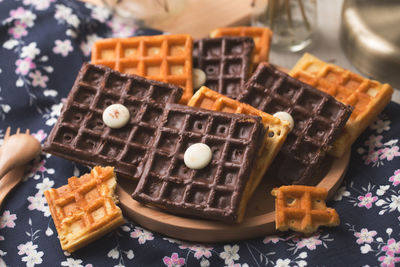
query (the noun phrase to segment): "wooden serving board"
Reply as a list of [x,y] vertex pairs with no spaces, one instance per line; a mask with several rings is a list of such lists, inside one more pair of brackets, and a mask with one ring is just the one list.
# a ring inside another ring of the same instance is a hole
[[[156,208],[143,205],[131,198],[131,193],[134,191],[136,184],[129,180],[121,179],[118,182],[117,193],[119,197],[121,206],[125,215],[145,228],[174,238],[198,242],[205,242],[209,243],[222,242],[246,239],[272,234],[276,232],[275,225],[274,199],[270,192],[275,187],[279,187],[280,184],[272,182],[266,179],[263,180],[250,200],[247,207],[245,219],[242,223],[233,225],[224,223],[184,217],[173,215]],[[329,192],[328,199],[332,198],[339,187],[346,172],[350,157],[350,150],[344,156],[338,159],[327,158],[324,168],[327,172],[319,175],[324,177],[317,186],[326,188]]]

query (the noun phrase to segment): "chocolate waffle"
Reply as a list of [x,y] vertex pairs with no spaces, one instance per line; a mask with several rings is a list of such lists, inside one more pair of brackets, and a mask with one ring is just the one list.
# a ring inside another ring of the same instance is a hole
[[275,204],[275,217],[276,229],[283,231],[292,230],[308,234],[315,232],[319,226],[337,226],[340,222],[339,217],[335,209],[329,208],[326,207],[325,200],[327,196],[327,190],[323,188],[307,186],[282,186],[279,188],[274,188],[272,191],[272,195],[276,197]]
[[286,138],[289,131],[289,127],[287,122],[283,122],[277,118],[271,115],[261,111],[247,104],[242,103],[220,94],[204,86],[198,90],[189,101],[188,106],[197,107],[212,110],[233,113],[247,114],[251,115],[260,116],[266,130],[266,134],[264,137],[264,144],[260,149],[259,156],[250,178],[253,182],[251,187],[250,194],[252,194],[257,187],[268,167],[279,151]]
[[282,111],[290,113],[294,120],[294,127],[288,136],[273,164],[277,176],[284,184],[296,184],[313,185],[318,182],[318,178],[315,174],[332,142],[337,138],[351,113],[352,108],[341,103],[329,95],[322,92],[289,76],[285,73],[278,70],[268,63],[260,63],[256,71],[246,84],[238,100],[248,104],[270,114]]
[[263,27],[248,27],[242,26],[244,27],[236,27],[218,28],[212,31],[210,35],[212,38],[226,36],[245,36],[252,37],[254,41],[255,45],[255,50],[252,61],[255,68],[260,62],[264,62],[268,61],[271,40],[272,38],[272,32],[269,28]]
[[[44,145],[44,151],[63,158],[89,166],[102,165],[114,166],[117,174],[133,179],[140,177],[149,147],[153,141],[156,129],[156,124],[162,113],[165,102],[177,102],[181,97],[182,89],[177,86],[160,82],[149,80],[139,76],[122,74],[107,67],[85,63],[82,67],[64,106],[59,118]],[[122,129],[111,129],[103,124],[102,113],[106,107],[119,102],[127,107],[130,113],[130,120]]]
[[249,37],[222,37],[218,38],[207,38],[196,40],[193,46],[193,67],[201,69],[206,73],[206,81],[204,85],[211,89],[234,99],[238,96],[241,88],[249,77],[250,71],[250,62],[254,46],[253,40]]
[[[168,103],[165,108],[148,158],[142,176],[132,197],[138,201],[164,209],[172,213],[228,222],[240,222],[243,218],[248,199],[250,187],[249,177],[255,163],[265,133],[261,118],[249,115],[219,112]],[[204,143],[208,145],[213,153],[211,163],[205,168],[198,170],[186,168],[183,157],[187,148],[194,143]]]
[[75,177],[68,178],[68,184],[56,189],[50,189],[44,192],[55,225],[57,230],[62,249],[67,251],[72,252],[82,247],[106,234],[124,223],[124,221],[121,210],[116,204],[118,200],[114,192],[117,183],[112,167],[94,167],[90,174],[85,174],[79,178]]
[[332,150],[328,153],[337,157],[342,156],[350,147],[358,137],[384,108],[389,102],[393,93],[393,88],[388,84],[382,84],[376,81],[370,80],[335,65],[324,62],[313,56],[306,53],[289,73],[294,77],[313,86],[318,89],[333,96],[340,102],[353,106],[354,110],[345,126],[341,136],[334,142]]
[[92,51],[91,63],[105,65],[113,69],[124,73],[140,75],[150,79],[169,83],[177,85],[185,89],[180,103],[186,104],[193,94],[192,75],[192,49],[193,43],[191,35],[181,35],[170,35],[144,36],[128,38],[113,38],[100,40],[94,43]]

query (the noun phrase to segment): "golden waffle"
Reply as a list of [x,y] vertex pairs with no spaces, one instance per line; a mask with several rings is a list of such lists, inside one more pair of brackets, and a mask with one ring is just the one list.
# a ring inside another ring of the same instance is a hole
[[245,104],[218,93],[204,86],[199,89],[189,101],[188,106],[190,106],[219,111],[231,113],[237,113],[260,116],[267,131],[266,132],[265,138],[263,146],[260,150],[260,154],[258,158],[254,169],[250,176],[251,186],[248,194],[251,196],[270,164],[277,154],[286,138],[289,131],[289,127],[287,122],[283,122],[277,118],[267,113],[261,111],[247,104]]
[[337,226],[340,222],[339,217],[335,209],[329,208],[326,207],[325,200],[327,196],[327,190],[324,188],[308,186],[292,185],[290,186],[282,186],[279,188],[274,188],[271,193],[276,197],[275,204],[275,211],[276,229],[282,231],[286,231],[289,229],[307,234],[309,234],[316,231],[319,226]]
[[95,42],[92,49],[91,63],[105,65],[122,73],[135,74],[151,79],[165,82],[177,85],[183,88],[184,92],[180,102],[185,105],[193,94],[192,75],[192,51],[193,43],[191,35],[158,35],[156,36],[144,36],[128,38],[119,38],[105,39]]
[[333,96],[343,103],[353,106],[354,109],[339,138],[334,142],[333,147],[328,153],[339,158],[351,145],[390,101],[394,89],[388,84],[382,84],[374,80],[370,80],[335,65],[324,62],[307,53],[297,62],[294,68],[290,71],[290,75],[323,91]]
[[44,192],[53,219],[57,230],[62,249],[67,251],[72,252],[86,245],[123,224],[124,220],[120,208],[116,206],[117,199],[114,193],[116,186],[116,178],[113,171],[113,167],[101,167],[97,166],[92,169],[91,174],[85,174],[79,178],[75,177],[68,178],[68,184],[56,189],[50,189]]
[[272,32],[269,28],[263,27],[248,27],[242,26],[244,27],[236,27],[218,28],[212,31],[210,34],[211,37],[234,36],[248,36],[253,38],[255,45],[255,50],[253,54],[253,67],[255,67],[261,62],[268,61],[271,40],[272,38]]

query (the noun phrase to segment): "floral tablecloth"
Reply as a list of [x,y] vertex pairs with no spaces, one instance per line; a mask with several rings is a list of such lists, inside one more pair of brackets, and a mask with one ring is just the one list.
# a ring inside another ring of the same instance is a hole
[[[341,226],[334,228],[323,228],[312,236],[305,238],[292,233],[260,237],[255,239],[224,244],[196,244],[173,239],[150,231],[130,221],[115,231],[73,254],[66,253],[61,250],[54,224],[43,194],[46,189],[63,185],[70,176],[78,176],[88,171],[85,167],[48,155],[42,155],[35,163],[32,171],[8,198],[0,211],[0,266],[218,266],[395,266],[400,260],[400,154],[399,149],[400,117],[400,106],[392,102],[372,125],[367,129],[353,146],[350,164],[343,185],[338,191],[333,201],[328,204],[337,210],[341,218]],[[92,42],[100,38],[114,36],[131,36],[139,34],[156,34],[156,31],[136,29],[131,21],[113,17],[109,10],[69,0],[0,0],[0,138],[2,139],[6,127],[30,129],[35,137],[41,141],[45,139],[58,117],[63,100],[67,95],[83,62],[88,60]]]

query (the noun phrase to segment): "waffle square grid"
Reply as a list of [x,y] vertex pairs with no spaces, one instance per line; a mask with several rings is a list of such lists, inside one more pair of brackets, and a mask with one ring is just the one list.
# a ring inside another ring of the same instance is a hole
[[85,174],[79,178],[75,177],[68,178],[68,184],[56,189],[50,189],[44,192],[47,201],[58,233],[62,249],[72,252],[123,224],[124,220],[120,208],[116,206],[117,199],[114,195],[114,191],[116,187],[116,180],[112,167],[95,167],[90,174]]
[[340,222],[338,214],[334,209],[326,207],[325,200],[327,196],[327,190],[324,188],[305,186],[282,186],[279,188],[274,188],[271,193],[276,197],[275,204],[275,215],[276,229],[282,231],[286,231],[289,229],[307,234],[315,232],[319,226],[337,226]]
[[211,89],[234,99],[237,97],[242,87],[250,75],[251,57],[253,52],[254,44],[253,40],[249,37],[222,37],[218,38],[204,38],[195,41],[193,47],[193,67],[201,69],[206,73],[206,81],[204,85]]
[[345,151],[349,149],[351,145],[368,126],[390,101],[393,89],[389,84],[382,84],[376,81],[370,80],[335,65],[324,62],[307,53],[297,62],[295,67],[290,71],[290,75],[334,97],[339,101],[345,104],[352,105],[354,109],[339,139],[334,143],[333,148],[329,153],[334,156],[339,157],[343,155]]
[[[153,141],[156,128],[155,122],[161,117],[165,103],[178,101],[182,93],[182,89],[176,86],[160,82],[148,80],[140,76],[123,74],[116,72],[105,66],[95,65],[85,63],[82,68],[62,110],[61,114],[44,145],[44,151],[88,166],[103,165],[114,166],[117,174],[132,179],[138,179],[142,171],[144,162],[148,153],[148,147]],[[103,124],[102,113],[106,107],[116,103],[124,104],[128,109],[131,117],[127,125],[119,129],[111,129]]]
[[280,180],[286,184],[299,184],[312,185],[317,183],[316,178],[312,175],[316,172],[332,142],[337,138],[351,113],[352,108],[337,101],[331,96],[320,91],[289,76],[267,63],[261,63],[253,75],[246,84],[244,89],[239,97],[239,100],[270,114],[280,111],[288,112],[294,118],[294,128],[289,134],[284,144],[273,165],[279,169],[277,174]]
[[232,99],[216,92],[204,86],[194,94],[187,106],[190,106],[223,112],[244,114],[260,116],[266,130],[266,134],[264,138],[264,143],[260,150],[260,154],[257,160],[256,165],[250,178],[254,181],[250,191],[250,195],[254,192],[265,172],[279,151],[285,140],[289,131],[288,123],[280,120],[247,104]]
[[[248,115],[223,113],[173,104],[167,103],[161,120],[162,124],[157,130],[154,146],[152,148],[141,178],[137,187],[132,197],[142,203],[166,209],[173,213],[229,222],[237,222],[243,218],[245,206],[241,204],[242,198],[246,190],[250,190],[248,180],[265,133],[260,118]],[[200,170],[193,170],[186,167],[183,160],[184,153],[189,146],[200,142],[205,143],[211,148],[213,155],[211,163],[206,167]]]
[[252,37],[254,41],[255,45],[255,50],[253,56],[252,62],[255,69],[260,62],[268,62],[269,57],[270,45],[272,37],[272,32],[269,28],[263,27],[249,27],[243,26],[245,27],[236,27],[218,28],[212,31],[210,35],[211,38],[226,36],[241,36],[241,37],[245,36]]
[[191,35],[170,35],[144,36],[128,38],[113,38],[100,40],[94,43],[92,51],[91,63],[105,65],[120,72],[130,74],[134,74],[155,80],[177,85],[183,88],[184,92],[181,101],[184,105],[189,100],[193,93],[192,74],[192,51],[193,43]]

